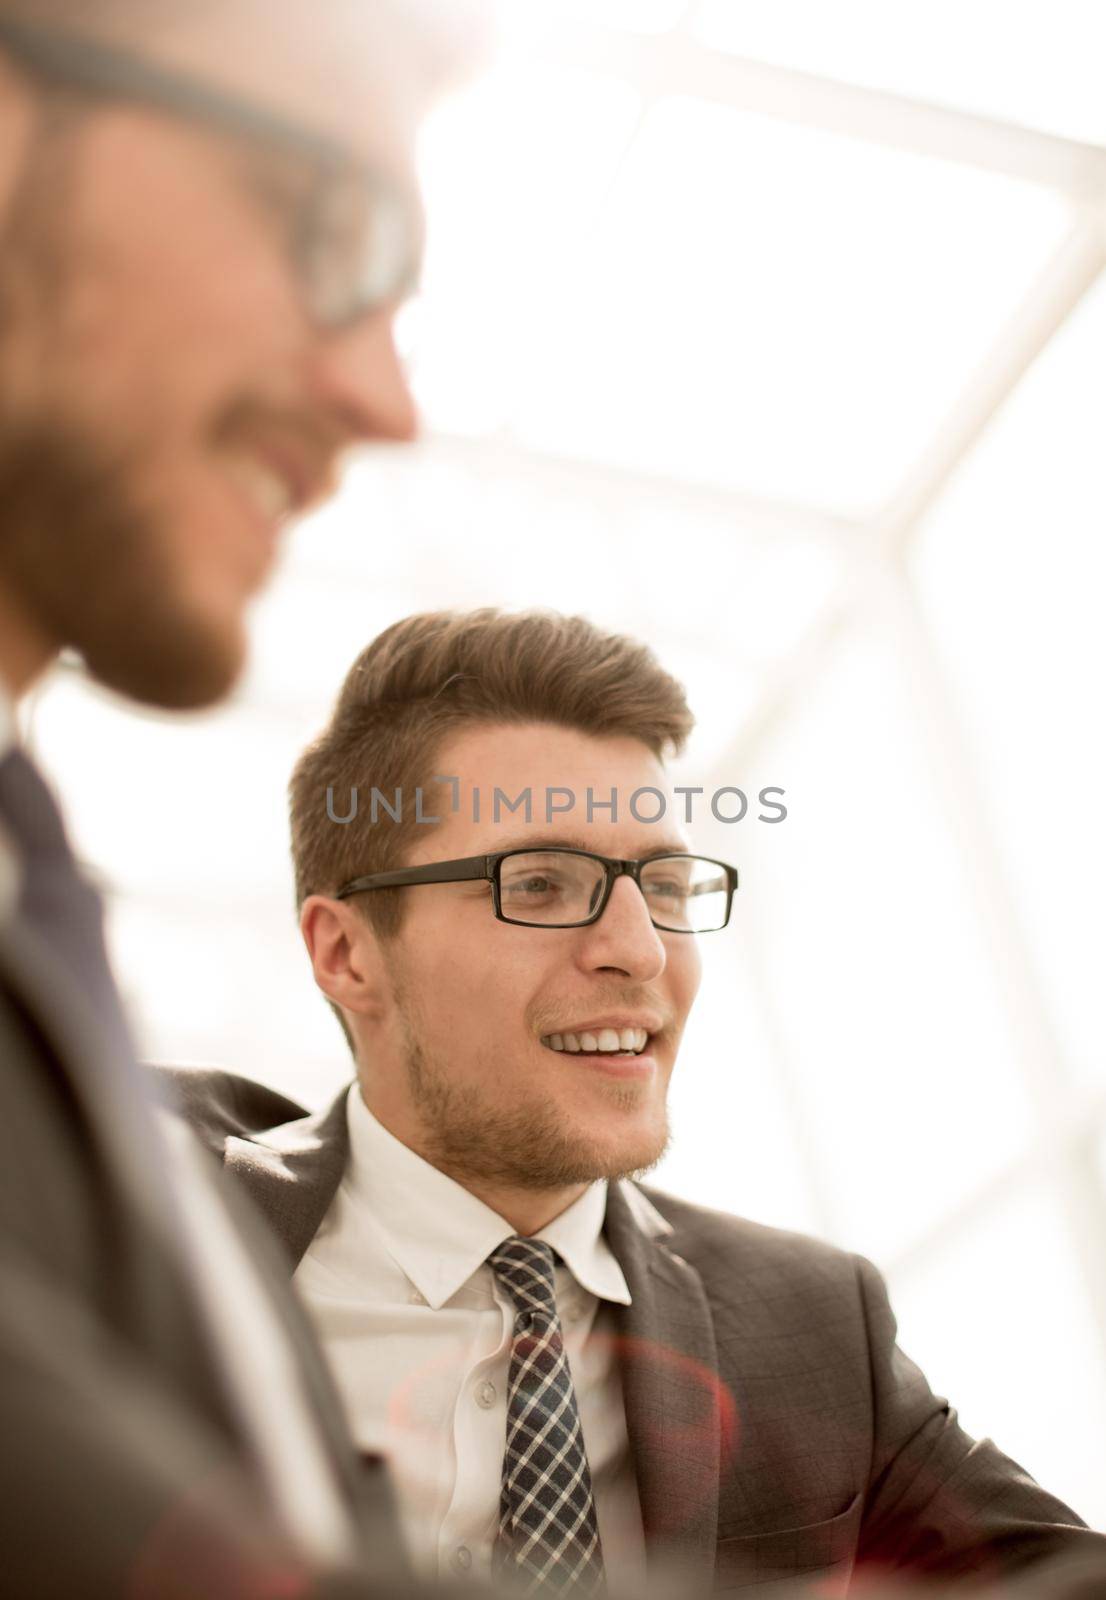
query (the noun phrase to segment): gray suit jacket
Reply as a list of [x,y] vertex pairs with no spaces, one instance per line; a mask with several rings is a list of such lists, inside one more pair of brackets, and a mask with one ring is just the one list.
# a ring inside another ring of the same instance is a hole
[[[160,1170],[151,1154],[149,1080],[118,1048],[79,985],[15,908],[19,863],[0,837],[0,1592],[22,1600],[240,1600],[287,1593],[297,1559],[274,1524],[264,1480],[212,1354]],[[355,1456],[324,1364],[288,1286],[286,1272],[270,1236],[237,1190],[215,1171],[268,1278],[275,1314],[283,1318],[339,1476],[366,1536],[363,1570],[307,1574],[299,1594],[326,1598],[410,1595],[383,1473],[367,1477]]]
[[[1106,1562],[1106,1543],[988,1441],[974,1442],[895,1343],[895,1324],[881,1276],[869,1262],[818,1241],[707,1210],[637,1185],[615,1184],[611,1186],[605,1230],[632,1294],[632,1305],[617,1310],[626,1412],[649,1550],[658,1571],[675,1565],[689,1589],[770,1591],[806,1578],[826,1597],[845,1593],[854,1568],[874,1567],[913,1577],[1000,1578],[1035,1563],[1073,1557]],[[335,1194],[348,1156],[345,1091],[314,1115],[264,1085],[219,1071],[164,1068],[183,1113],[270,1222],[292,1270],[310,1244]]]

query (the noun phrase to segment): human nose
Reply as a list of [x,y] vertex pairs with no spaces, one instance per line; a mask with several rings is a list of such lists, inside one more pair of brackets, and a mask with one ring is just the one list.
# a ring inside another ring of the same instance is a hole
[[618,971],[638,981],[644,982],[657,977],[664,971],[666,960],[665,946],[651,920],[645,900],[637,884],[625,874],[615,879],[608,902],[599,920],[582,930],[585,936],[580,955],[581,962],[591,970]]
[[418,415],[405,370],[396,347],[393,311],[380,311],[367,316],[348,328],[330,332],[320,342],[313,361],[312,386],[315,398],[340,418],[351,439],[408,442],[418,434]]

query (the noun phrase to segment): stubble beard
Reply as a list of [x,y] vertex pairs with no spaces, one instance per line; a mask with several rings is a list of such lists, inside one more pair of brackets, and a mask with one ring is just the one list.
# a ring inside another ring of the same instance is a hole
[[[508,1107],[450,1079],[448,1068],[437,1064],[422,1044],[407,1002],[401,1005],[405,1068],[411,1100],[419,1119],[422,1157],[464,1186],[476,1184],[539,1192],[554,1191],[596,1181],[636,1177],[656,1166],[668,1148],[670,1133],[666,1107],[658,1134],[612,1149],[567,1128],[554,1102],[538,1100]],[[641,1086],[613,1083],[604,1086],[612,1115],[631,1112],[640,1104]],[[550,1072],[563,1070],[554,1058]]]

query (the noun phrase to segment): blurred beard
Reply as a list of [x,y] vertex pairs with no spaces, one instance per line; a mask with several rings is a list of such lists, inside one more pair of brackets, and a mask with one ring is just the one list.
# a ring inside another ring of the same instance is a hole
[[103,685],[146,704],[176,710],[208,706],[228,692],[241,670],[245,648],[243,631],[188,612],[176,591],[180,578],[172,571],[155,513],[140,508],[130,490],[140,451],[112,457],[80,428],[45,419],[32,425],[0,427],[0,583],[12,601],[57,648],[71,647],[80,653],[91,675]]
[[[9,607],[21,614],[56,651],[68,647],[80,653],[93,677],[111,689],[152,706],[183,709],[207,706],[230,690],[246,653],[243,630],[191,613],[182,600],[155,512],[138,505],[132,486],[144,453],[140,438],[112,437],[111,419],[83,420],[73,414],[81,396],[80,359],[66,345],[64,334],[71,289],[80,282],[81,245],[69,227],[84,111],[80,99],[71,105],[48,102],[14,191],[8,198],[0,236],[0,581]],[[34,403],[18,399],[6,365],[15,350],[15,366],[34,373]]]

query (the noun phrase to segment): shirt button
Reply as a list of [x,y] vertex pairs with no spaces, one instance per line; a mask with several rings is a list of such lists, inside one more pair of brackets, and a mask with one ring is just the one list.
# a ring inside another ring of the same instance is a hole
[[467,1545],[461,1544],[453,1552],[451,1558],[451,1565],[456,1572],[465,1573],[470,1570],[472,1563],[472,1553]]
[[494,1405],[497,1398],[497,1390],[495,1384],[486,1380],[479,1384],[476,1390],[476,1399],[479,1406],[484,1409],[489,1409]]
[[413,1288],[410,1292],[408,1298],[410,1304],[415,1305],[422,1305],[426,1303],[423,1295],[418,1290]]

